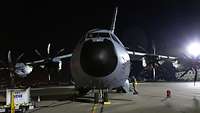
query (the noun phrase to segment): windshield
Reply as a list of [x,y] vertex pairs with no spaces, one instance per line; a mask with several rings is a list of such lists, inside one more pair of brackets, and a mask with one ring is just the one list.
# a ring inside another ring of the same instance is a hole
[[109,38],[110,37],[109,33],[92,33],[88,34],[87,38]]

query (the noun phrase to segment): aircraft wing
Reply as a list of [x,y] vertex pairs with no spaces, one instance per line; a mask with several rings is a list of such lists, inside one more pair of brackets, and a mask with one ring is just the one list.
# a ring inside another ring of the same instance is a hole
[[[68,54],[55,57],[52,59],[59,59],[70,58],[72,55],[72,53]],[[40,60],[39,60],[34,61],[30,62],[25,63],[29,65],[33,64],[37,64],[42,63],[46,61],[46,59],[42,59]]]
[[129,55],[138,56],[147,56],[145,55],[154,56],[158,56],[160,58],[166,59],[170,59],[174,60],[178,58],[177,57],[167,56],[163,55],[159,55],[151,54],[140,52],[131,51],[127,51]]
[[41,63],[45,61],[45,59],[41,59],[43,60],[38,60],[30,62],[25,63],[29,65],[32,64],[36,64]]
[[72,57],[72,53],[68,54],[60,56],[54,57],[60,59],[66,58],[68,58]]

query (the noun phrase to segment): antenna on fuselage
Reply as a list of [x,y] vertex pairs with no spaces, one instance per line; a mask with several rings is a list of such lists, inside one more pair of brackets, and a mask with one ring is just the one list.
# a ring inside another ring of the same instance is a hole
[[112,21],[111,28],[111,32],[114,33],[116,20],[117,15],[118,11],[118,7],[116,7],[115,10],[114,16]]

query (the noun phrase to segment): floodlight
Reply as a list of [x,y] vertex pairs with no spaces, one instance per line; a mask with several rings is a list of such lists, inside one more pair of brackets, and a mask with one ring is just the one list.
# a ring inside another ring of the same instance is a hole
[[188,54],[195,58],[199,56],[200,54],[200,43],[196,42],[191,43],[187,48],[187,52],[190,53]]

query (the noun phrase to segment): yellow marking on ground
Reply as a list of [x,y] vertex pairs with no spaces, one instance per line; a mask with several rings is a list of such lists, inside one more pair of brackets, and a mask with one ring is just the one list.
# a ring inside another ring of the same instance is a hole
[[12,91],[11,92],[11,113],[15,113],[15,108],[14,95]]
[[110,105],[112,103],[110,102],[104,102],[105,105]]
[[92,113],[96,113],[97,105],[98,104],[94,104],[92,108]]
[[135,85],[139,84],[138,83],[136,79],[134,79]]

